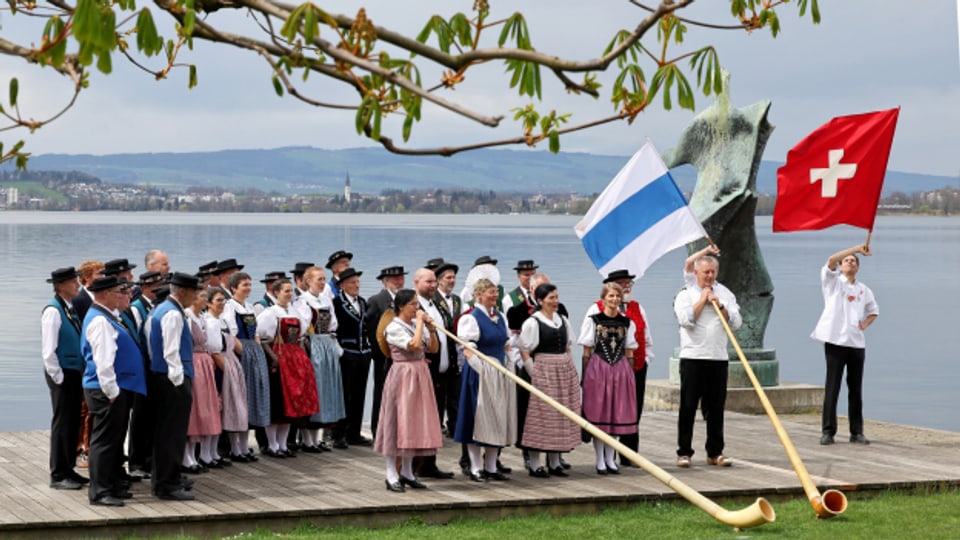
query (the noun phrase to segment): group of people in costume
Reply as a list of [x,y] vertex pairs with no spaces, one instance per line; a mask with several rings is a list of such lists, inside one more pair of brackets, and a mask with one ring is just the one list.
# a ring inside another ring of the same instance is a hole
[[[360,271],[352,266],[353,254],[342,250],[330,254],[324,267],[299,261],[291,271],[270,271],[260,281],[267,290],[254,302],[253,279],[235,259],[212,261],[193,273],[171,272],[166,254],[154,249],[145,256],[146,269],[135,281],[128,259],[60,268],[50,274],[55,296],[42,312],[42,356],[53,409],[50,458],[51,488],[87,490],[91,505],[123,506],[133,482],[149,478],[153,495],[165,500],[192,500],[193,474],[259,460],[248,444],[253,429],[262,456],[276,459],[365,446],[385,456],[385,489],[394,492],[425,488],[422,478],[449,479],[455,475],[438,467],[436,457],[446,435],[461,444],[459,466],[469,482],[508,481],[512,471],[500,462],[503,447],[520,447],[529,477],[568,477],[564,455],[591,438],[572,420],[516,384],[508,372],[527,382],[636,452],[647,370],[654,355],[645,309],[632,297],[635,276],[623,268],[607,275],[576,333],[556,287],[531,259],[517,262],[518,286],[505,292],[494,258],[478,257],[466,278],[463,294],[454,293],[459,266],[437,257],[415,271],[409,288],[403,266],[384,267],[377,277],[384,289],[365,299],[360,294]],[[673,305],[679,327],[681,392],[678,425],[677,466],[691,467],[693,426],[698,406],[707,423],[706,462],[725,467],[733,462],[724,455],[723,424],[728,356],[724,322],[735,330],[742,322],[735,295],[716,281],[719,265],[716,248],[706,248],[687,259],[684,285]],[[828,405],[824,407],[824,444],[831,443],[836,430],[835,393],[845,366],[858,386],[862,377],[862,332],[878,314],[871,291],[856,280],[856,254],[871,254],[860,246],[832,255],[822,273],[826,309],[814,337],[827,343]],[[593,437],[596,474],[615,475],[631,463],[604,441]],[[373,371],[372,439],[361,434],[370,367]],[[865,443],[860,409],[851,403],[851,441]],[[89,479],[76,472],[78,451],[87,446]],[[575,343],[583,347],[579,373],[571,353]],[[89,436],[84,436],[84,414],[91,418]]]

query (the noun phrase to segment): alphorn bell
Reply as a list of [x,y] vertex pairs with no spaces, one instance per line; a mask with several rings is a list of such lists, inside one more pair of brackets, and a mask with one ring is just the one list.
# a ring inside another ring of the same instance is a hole
[[815,511],[818,519],[831,518],[844,512],[847,506],[847,500],[844,494],[838,490],[830,489],[821,494],[807,471],[778,416],[755,375],[723,314],[716,300],[711,303],[724,327],[752,384],[781,442],[809,500]]
[[604,432],[580,416],[505,368],[496,360],[481,353],[472,346],[435,322],[430,321],[434,327],[504,374],[514,382],[548,404],[595,437],[617,450],[621,455],[626,457],[687,500],[722,523],[732,526],[737,531],[775,521],[776,516],[772,505],[764,498],[759,498],[749,507],[734,511],[725,509],[704,496]]

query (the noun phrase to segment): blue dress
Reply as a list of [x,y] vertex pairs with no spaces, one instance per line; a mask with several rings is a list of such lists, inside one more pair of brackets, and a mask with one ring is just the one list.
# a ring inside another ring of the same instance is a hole
[[247,386],[247,399],[248,421],[251,426],[266,426],[270,424],[270,388],[268,366],[266,356],[260,344],[255,340],[257,333],[256,317],[250,309],[249,313],[235,312],[238,331],[237,338],[242,344],[242,352],[240,360]]

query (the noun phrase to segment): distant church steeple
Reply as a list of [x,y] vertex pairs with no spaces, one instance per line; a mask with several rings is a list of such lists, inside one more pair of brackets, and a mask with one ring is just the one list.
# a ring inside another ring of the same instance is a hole
[[344,196],[345,202],[349,204],[351,199],[351,191],[349,171],[347,171],[344,189]]

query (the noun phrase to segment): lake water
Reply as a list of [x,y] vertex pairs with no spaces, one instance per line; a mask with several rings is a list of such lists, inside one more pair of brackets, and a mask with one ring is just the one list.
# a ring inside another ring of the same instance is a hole
[[[53,268],[78,264],[85,259],[129,258],[142,272],[144,252],[154,247],[168,252],[174,269],[192,272],[205,261],[236,257],[257,280],[267,271],[291,269],[296,261],[325,262],[327,254],[344,247],[355,254],[354,265],[363,272],[361,295],[370,296],[380,289],[374,278],[380,268],[399,264],[411,271],[438,255],[461,266],[457,292],[473,260],[482,254],[497,258],[505,287],[515,287],[515,261],[532,257],[559,287],[560,297],[570,311],[573,325],[578,328],[589,303],[596,300],[601,280],[572,231],[577,216],[253,214],[97,213],[0,212],[0,269],[6,294],[0,295],[0,431],[49,427],[50,404],[40,361],[39,310],[53,294],[45,280]],[[867,363],[864,387],[866,417],[960,432],[955,386],[960,377],[960,331],[948,308],[960,299],[957,271],[960,266],[960,218],[914,217],[880,217],[870,245],[876,256],[864,259],[859,277],[875,291],[882,312],[868,332]],[[822,307],[818,278],[820,265],[835,251],[865,241],[866,231],[841,226],[824,231],[773,235],[769,216],[756,219],[759,242],[775,286],[775,301],[764,344],[777,350],[781,380],[823,385],[823,347],[808,337]],[[646,308],[653,333],[656,358],[648,377],[667,379],[667,359],[679,340],[671,300],[680,286],[685,251],[679,249],[659,260],[635,286],[635,296]],[[841,395],[840,411],[845,414],[845,393]]]

